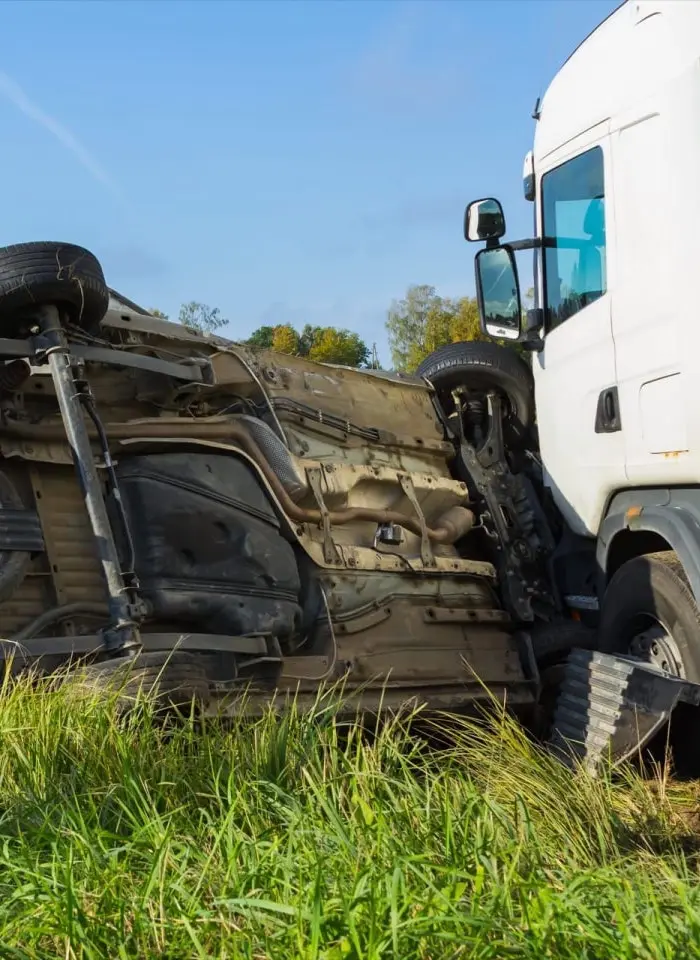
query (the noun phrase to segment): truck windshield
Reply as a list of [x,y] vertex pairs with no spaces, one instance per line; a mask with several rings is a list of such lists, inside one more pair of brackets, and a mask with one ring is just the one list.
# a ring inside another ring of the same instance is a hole
[[548,172],[542,178],[543,233],[545,238],[544,265],[546,328],[551,330],[602,296],[606,290],[606,257],[603,153],[600,147],[595,147]]

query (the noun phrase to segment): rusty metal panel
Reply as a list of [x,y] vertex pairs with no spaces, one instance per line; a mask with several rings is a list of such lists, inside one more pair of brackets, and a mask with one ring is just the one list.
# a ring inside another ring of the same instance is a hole
[[15,591],[11,598],[0,604],[0,631],[3,638],[9,638],[22,627],[38,616],[47,609],[55,605],[50,574],[42,568],[44,564],[44,557],[38,557],[33,563],[27,576]]
[[42,525],[50,568],[58,603],[70,603],[82,601],[98,603],[106,596],[84,502],[72,467],[64,467],[46,464],[39,470],[33,467],[31,471],[37,506]]
[[273,400],[278,397],[295,399],[311,407],[345,419],[363,428],[374,428],[391,434],[427,438],[439,442],[443,442],[443,431],[433,407],[429,388],[423,384],[395,381],[358,370],[333,367],[317,363],[301,357],[285,356],[268,351],[261,351],[250,358],[251,365],[255,364],[261,380],[268,394]]

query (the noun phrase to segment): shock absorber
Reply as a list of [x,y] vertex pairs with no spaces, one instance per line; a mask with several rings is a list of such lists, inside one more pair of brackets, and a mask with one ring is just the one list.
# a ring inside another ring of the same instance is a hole
[[484,425],[486,414],[486,405],[483,397],[479,397],[471,395],[467,395],[464,400],[463,409],[464,422],[468,435],[472,441],[474,446],[477,447],[481,444],[484,438]]
[[83,416],[83,404],[73,370],[73,363],[68,342],[62,325],[60,311],[55,305],[37,306],[35,313],[37,331],[42,337],[42,351],[50,371],[67,440],[84,501],[108,595],[110,625],[104,632],[104,642],[107,650],[114,653],[138,646],[140,642],[138,613],[130,602],[129,592],[122,573],[120,561],[94,458],[90,439]]

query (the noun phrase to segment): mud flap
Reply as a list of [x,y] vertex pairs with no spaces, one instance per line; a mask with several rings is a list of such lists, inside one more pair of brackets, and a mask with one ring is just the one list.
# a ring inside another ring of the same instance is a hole
[[616,656],[575,648],[569,655],[555,710],[552,729],[547,746],[570,767],[581,765],[594,774],[605,760],[615,765],[629,758],[642,748],[667,721],[678,703],[685,702],[700,707],[700,685],[668,674],[657,667],[631,656]]

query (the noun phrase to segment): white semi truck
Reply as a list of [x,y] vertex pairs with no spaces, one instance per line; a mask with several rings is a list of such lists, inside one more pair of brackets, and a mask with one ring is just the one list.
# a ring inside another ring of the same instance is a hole
[[[525,159],[524,192],[534,209],[534,239],[502,243],[506,228],[502,205],[492,197],[469,204],[465,217],[465,238],[487,243],[476,255],[477,290],[483,332],[495,339],[518,342],[531,358],[542,482],[564,524],[554,560],[571,608],[587,609],[597,623],[599,649],[645,657],[669,673],[700,681],[700,412],[696,396],[700,374],[700,325],[697,296],[700,250],[695,228],[700,212],[700,3],[695,0],[626,0],[581,43],[558,72],[535,110],[535,146]],[[515,250],[534,249],[535,309],[522,311]]]

